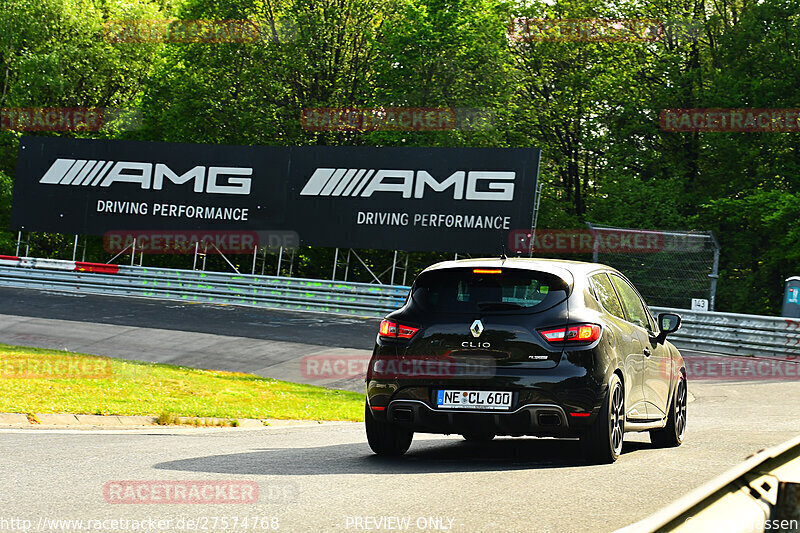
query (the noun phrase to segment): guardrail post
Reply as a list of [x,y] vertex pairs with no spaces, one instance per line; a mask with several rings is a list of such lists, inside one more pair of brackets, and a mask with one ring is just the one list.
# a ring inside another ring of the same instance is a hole
[[73,248],[72,261],[74,262],[76,259],[77,253],[78,239],[78,235],[76,234],[75,236]]
[[252,274],[253,276],[255,274],[256,264],[258,249],[258,245],[256,243],[254,246],[253,258],[251,275]]
[[193,267],[192,270],[196,270],[197,259],[198,255],[199,247],[199,241],[196,241],[195,246],[193,263]]
[[280,273],[282,260],[283,250],[283,249],[282,245],[279,249],[279,253],[278,257],[277,266],[276,276],[280,277]]
[[18,231],[18,236],[15,255],[17,257],[19,257],[19,252],[21,241],[21,231]]
[[134,238],[132,244],[131,259],[131,263],[129,264],[133,267],[135,262],[136,246],[136,238]]
[[347,281],[348,279],[349,272],[350,260],[352,249],[348,249],[348,255],[347,253],[345,272],[344,281]]

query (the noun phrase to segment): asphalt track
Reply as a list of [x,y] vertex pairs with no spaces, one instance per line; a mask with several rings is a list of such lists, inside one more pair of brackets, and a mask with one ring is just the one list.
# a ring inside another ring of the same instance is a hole
[[[278,517],[279,531],[308,532],[324,531],[597,532],[612,531],[646,516],[765,447],[781,443],[797,434],[800,417],[800,389],[796,382],[744,383],[700,382],[689,384],[697,400],[688,405],[689,424],[685,444],[675,449],[653,449],[644,434],[627,435],[621,458],[613,465],[594,466],[581,463],[576,442],[545,439],[502,438],[485,445],[471,445],[456,437],[418,436],[406,457],[385,461],[370,454],[361,424],[348,423],[287,428],[243,429],[159,429],[115,431],[0,430],[0,473],[0,517],[31,520],[33,530],[41,520],[138,519],[173,520],[169,528],[149,531],[188,531],[175,524],[178,519],[227,519],[230,526],[234,517]],[[259,493],[257,504],[116,504],[105,501],[103,486],[118,480],[157,481],[242,480],[258,483]],[[408,529],[399,529],[395,521],[376,528],[383,516],[410,520]],[[268,531],[259,527],[221,529],[221,524],[211,531]]]
[[[147,529],[151,531],[268,531],[262,525],[278,525],[278,531],[611,531],[644,517],[738,463],[757,450],[786,441],[800,432],[800,385],[799,381],[690,381],[689,427],[684,445],[675,449],[654,449],[644,434],[627,435],[622,457],[615,465],[593,466],[581,462],[575,441],[503,438],[484,445],[467,444],[458,437],[419,435],[405,457],[386,461],[370,454],[361,425],[348,423],[285,428],[243,429],[52,430],[0,429],[0,473],[0,529],[4,519],[30,520],[34,530],[45,520],[172,520]],[[375,320],[229,307],[0,289],[0,342],[67,349],[115,356],[292,377],[291,364],[304,354],[369,350],[377,324]],[[102,487],[119,480],[156,481],[251,481],[260,488],[256,504],[115,504],[105,500]],[[94,531],[123,531],[107,525],[95,524]],[[253,528],[252,517],[268,518]],[[246,529],[240,520],[251,517]]]
[[0,288],[0,343],[64,350],[133,360],[171,364],[210,369],[252,373],[260,376],[364,392],[362,379],[326,379],[304,373],[301,366],[303,358],[309,356],[365,356],[370,354],[380,320],[303,312],[283,311],[221,305],[186,303],[149,299],[102,296],[22,289]]

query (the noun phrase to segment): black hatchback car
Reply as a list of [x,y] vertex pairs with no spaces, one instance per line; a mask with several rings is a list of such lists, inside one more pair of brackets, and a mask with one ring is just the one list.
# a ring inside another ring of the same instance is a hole
[[372,450],[379,455],[402,455],[410,446],[414,432],[463,435],[468,441],[489,441],[497,435],[579,438],[590,461],[612,463],[620,455],[625,431],[649,431],[654,446],[680,446],[686,429],[687,384],[685,366],[679,351],[664,338],[681,327],[679,315],[663,313],[655,321],[635,287],[617,270],[600,264],[520,258],[450,260],[431,266],[417,276],[404,306],[382,320],[366,378],[367,397],[365,419],[367,438]]

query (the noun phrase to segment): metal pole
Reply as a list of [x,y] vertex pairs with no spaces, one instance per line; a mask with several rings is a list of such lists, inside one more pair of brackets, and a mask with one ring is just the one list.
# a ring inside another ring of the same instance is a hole
[[256,264],[258,249],[258,244],[254,245],[254,250],[251,275],[252,274],[253,276],[255,273]]
[[86,250],[88,246],[88,236],[86,236],[84,242],[82,254],[82,261],[86,262]]
[[344,281],[348,281],[349,270],[350,260],[352,249],[348,249],[348,252],[346,262],[346,267],[345,272]]
[[403,284],[405,287],[406,283],[406,279],[408,268],[409,257],[409,253],[407,252],[406,251],[406,256],[404,269],[403,278]]
[[599,248],[600,242],[597,237],[593,224],[589,222],[586,222],[587,226],[589,229],[593,239],[593,257],[592,261],[596,264],[599,260]]
[[78,235],[76,234],[75,236],[73,248],[72,261],[74,262],[76,259],[77,253],[78,239]]
[[199,242],[198,240],[195,244],[194,256],[193,265],[193,269],[191,270],[196,270],[197,259],[199,247]]
[[265,272],[267,247],[266,249],[266,246],[263,250],[262,257],[262,266],[261,275],[263,276]]
[[136,238],[134,238],[132,244],[131,261],[130,266],[134,266],[136,250]]
[[391,272],[390,285],[394,285],[395,274],[397,259],[397,250],[394,251],[392,270]]
[[143,260],[144,252],[142,248],[142,251],[140,253],[140,260],[139,265],[140,267],[143,266]]
[[538,223],[539,209],[539,205],[543,183],[540,180],[541,151],[538,152],[536,166],[536,185],[534,191],[534,205],[532,206],[531,231],[529,246],[529,257],[532,257],[535,243],[536,230]]
[[710,311],[715,311],[715,301],[718,276],[718,272],[720,248],[718,243],[712,231],[711,236],[715,245],[712,272],[709,277],[711,278],[710,291]]
[[458,253],[455,253],[454,256],[454,260],[458,260]]
[[277,271],[276,276],[280,276],[281,265],[282,261],[283,248],[282,245],[279,249],[279,252],[277,266]]
[[529,257],[532,257],[535,244],[536,232],[538,224],[538,219],[539,213],[542,187],[542,183],[538,181],[538,173],[537,176],[537,186],[535,190],[535,196],[530,238],[529,247]]
[[334,263],[333,264],[332,276],[331,281],[335,280],[337,266],[338,260],[338,248],[336,248],[335,251]]
[[294,263],[296,249],[294,248],[292,248],[292,253],[290,261],[289,277],[292,277],[293,269],[293,261]]
[[207,243],[204,242],[204,251],[202,265],[202,270],[205,271],[206,269],[206,261],[208,253],[208,251],[207,253],[208,247]]
[[19,252],[21,241],[21,231],[18,231],[18,238],[16,248],[15,256],[19,257]]

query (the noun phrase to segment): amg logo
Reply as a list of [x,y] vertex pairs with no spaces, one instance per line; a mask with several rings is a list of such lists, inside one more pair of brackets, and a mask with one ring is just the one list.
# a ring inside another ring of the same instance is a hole
[[[436,192],[443,192],[452,187],[453,199],[504,201],[513,201],[515,172],[499,171],[456,171],[440,182],[426,171],[400,170],[382,170],[317,168],[300,193],[304,196],[334,196],[369,197],[376,192],[400,192],[403,198],[423,198],[427,187]],[[479,187],[479,182],[485,182],[485,187]]]
[[[167,165],[160,163],[124,162],[64,159],[58,158],[51,166],[41,179],[39,183],[81,186],[93,186],[108,187],[117,182],[139,183],[142,189],[162,190],[165,180],[178,185],[194,180],[193,191],[197,193],[248,195],[251,189],[251,179],[237,176],[252,176],[253,168],[235,167],[196,166],[180,175],[172,171]],[[227,177],[226,184],[218,184],[219,177]]]

